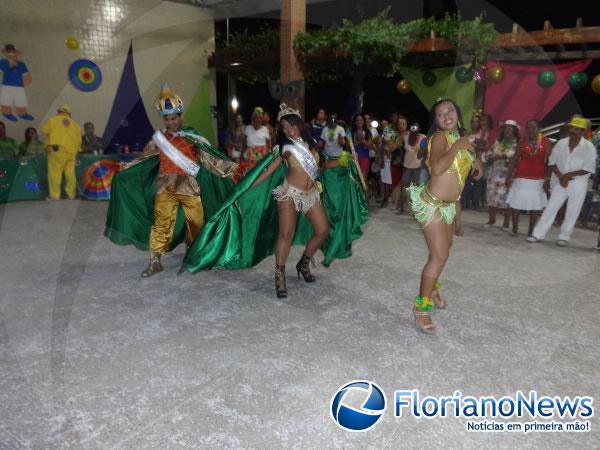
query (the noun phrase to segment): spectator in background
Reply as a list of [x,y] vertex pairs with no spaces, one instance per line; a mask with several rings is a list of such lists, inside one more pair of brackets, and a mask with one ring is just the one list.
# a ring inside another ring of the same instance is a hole
[[597,153],[597,159],[596,170],[593,185],[593,190],[597,191],[600,183],[600,126],[595,131],[593,137],[592,142],[595,146]]
[[370,164],[370,150],[372,149],[373,145],[371,132],[363,115],[361,114],[356,114],[352,120],[351,135],[358,158],[359,166],[365,180],[368,179]]
[[262,124],[263,116],[262,110],[256,110],[256,108],[252,114],[251,125],[246,126],[245,129],[246,147],[243,154],[243,160],[250,164],[248,167],[252,167],[268,153],[271,149],[271,137],[268,129]]
[[589,176],[596,170],[596,150],[592,144],[583,137],[587,124],[585,119],[577,117],[569,121],[568,137],[560,140],[555,144],[548,161],[549,168],[555,181],[552,185],[551,195],[546,208],[527,241],[533,243],[544,239],[553,222],[558,211],[564,202],[567,201],[567,209],[558,238],[557,245],[566,246],[571,236],[586,195]]
[[43,143],[39,140],[37,130],[32,127],[28,127],[25,132],[25,140],[20,144],[19,149],[19,157],[25,157],[46,156],[47,151]]
[[233,122],[228,131],[228,134],[225,145],[227,155],[236,162],[239,162],[246,144],[245,128],[244,123],[243,116],[238,113],[235,117]]
[[489,221],[483,226],[490,227],[496,223],[496,215],[498,211],[504,214],[502,229],[509,232],[510,216],[510,210],[506,201],[508,194],[508,189],[506,183],[506,179],[509,165],[512,159],[515,155],[519,145],[519,128],[517,123],[513,120],[506,120],[502,125],[499,136],[491,149],[482,155],[482,161],[488,165],[487,198],[489,217]]
[[[491,139],[491,132],[493,128],[493,117],[489,114],[483,114],[480,119],[480,129],[475,135],[476,153],[481,158],[488,151],[492,144]],[[477,202],[476,210],[485,206],[486,202],[487,181],[488,169],[484,166],[485,172],[482,177],[474,182],[474,196]]]
[[6,130],[4,122],[0,122],[0,160],[14,159],[18,156],[19,148],[15,140],[11,138],[6,135]]
[[313,138],[318,142],[320,141],[322,134],[323,130],[327,124],[327,116],[325,111],[322,107],[318,111],[316,116],[311,120],[310,125],[310,132]]
[[[421,148],[421,144],[422,140],[426,140],[426,136],[420,132],[420,126],[417,122],[413,122],[410,127],[409,133],[405,135],[404,142],[404,156],[403,161],[402,186],[405,189],[409,187],[413,184],[418,185],[420,180],[422,164],[422,160],[419,156]],[[403,214],[406,195],[403,190],[401,194],[397,214]]]
[[547,138],[540,133],[540,123],[536,120],[529,120],[527,123],[526,134],[509,166],[505,184],[509,190],[507,202],[511,209],[512,221],[512,229],[511,236],[517,236],[520,210],[529,211],[530,214],[528,236],[532,235],[534,227],[542,211],[546,207],[547,201],[545,190],[548,190],[548,185],[544,186],[548,158],[550,153],[551,145]]
[[263,112],[262,119],[262,123],[264,127],[266,127],[269,132],[271,143],[274,143],[276,140],[276,132],[275,128],[271,125],[270,120],[270,116],[268,112]]
[[95,128],[92,122],[86,122],[84,125],[84,133],[85,133],[82,137],[82,153],[99,155],[103,154],[104,146],[101,138],[95,135]]
[[392,200],[393,206],[389,209],[400,211],[400,207],[403,195],[402,177],[405,152],[405,143],[409,134],[408,127],[408,122],[407,118],[399,114],[396,123],[396,130],[398,139],[398,145],[391,155],[392,196]]
[[82,140],[81,128],[71,117],[71,111],[69,105],[63,104],[58,109],[57,114],[44,123],[41,130],[46,136],[46,145],[48,149],[48,176],[49,200],[60,200],[61,188],[63,174],[65,179],[65,190],[69,199],[76,199],[76,188],[75,165],[77,153],[81,150]]
[[[476,193],[475,180],[472,173],[468,176],[463,193],[461,197],[462,208],[467,209],[471,208],[475,209],[479,209],[479,196],[475,195]],[[480,134],[481,128],[481,115],[474,113],[471,119],[471,125],[470,134],[476,136],[478,139]]]
[[[392,113],[390,123],[382,132],[382,148],[381,169],[382,199],[380,207],[387,207],[390,195],[392,195],[393,209],[396,207],[393,194],[394,187],[399,186],[401,179],[401,168],[403,159],[404,141],[404,132],[407,128],[407,123],[406,118],[395,113]],[[395,118],[395,122],[391,120]]]
[[345,146],[345,129],[337,123],[337,119],[335,114],[331,114],[328,118],[327,124],[322,130],[320,138],[320,146],[325,160],[330,159],[338,159]]
[[373,115],[369,113],[365,113],[364,116],[365,121],[367,127],[371,133],[371,135],[373,139],[377,139],[379,137],[379,133],[377,129],[377,128],[372,126],[373,122]]

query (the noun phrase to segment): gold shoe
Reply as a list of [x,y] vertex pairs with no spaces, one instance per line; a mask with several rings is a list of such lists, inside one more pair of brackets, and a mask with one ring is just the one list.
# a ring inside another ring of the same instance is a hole
[[142,272],[141,277],[149,277],[155,274],[164,271],[160,261],[160,253],[152,253],[151,256],[150,262],[147,268]]

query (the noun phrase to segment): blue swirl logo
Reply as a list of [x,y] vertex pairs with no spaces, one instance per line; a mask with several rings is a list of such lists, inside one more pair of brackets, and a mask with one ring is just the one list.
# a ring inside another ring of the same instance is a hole
[[[353,381],[341,387],[333,397],[331,401],[331,412],[333,420],[342,428],[349,431],[365,431],[373,427],[379,420],[385,410],[386,402],[385,395],[379,386],[372,382],[359,380],[360,381]],[[348,400],[348,395],[351,391],[355,393],[351,397],[357,397],[364,398],[359,408],[345,404],[344,399]]]

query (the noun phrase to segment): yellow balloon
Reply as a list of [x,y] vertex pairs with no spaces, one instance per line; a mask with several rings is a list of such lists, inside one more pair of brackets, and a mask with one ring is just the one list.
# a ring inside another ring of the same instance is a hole
[[79,43],[77,39],[75,37],[71,36],[67,38],[66,37],[65,44],[68,48],[72,50],[76,50],[79,49]]
[[591,85],[592,89],[596,94],[600,94],[600,74],[597,74],[592,80]]
[[490,81],[497,83],[501,82],[504,79],[505,73],[503,68],[499,66],[495,66],[488,71]]
[[402,94],[406,94],[410,92],[411,88],[410,82],[406,79],[403,79],[398,82],[396,87],[398,92]]

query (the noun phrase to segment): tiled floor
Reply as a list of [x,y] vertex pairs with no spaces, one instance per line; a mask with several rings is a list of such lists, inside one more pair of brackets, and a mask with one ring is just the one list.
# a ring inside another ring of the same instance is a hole
[[[106,204],[90,202],[29,202],[0,205],[0,448],[242,448],[486,447],[593,448],[600,441],[594,417],[589,433],[468,433],[465,418],[393,418],[392,397],[395,389],[419,389],[422,395],[487,395],[499,397],[533,389],[550,396],[600,395],[600,345],[600,254],[590,249],[597,239],[594,232],[577,229],[569,248],[556,247],[553,241],[531,245],[496,228],[484,230],[485,214],[465,212],[465,236],[457,239],[441,283],[450,309],[434,313],[439,330],[435,336],[423,336],[413,326],[410,306],[427,252],[422,236],[412,219],[375,209],[351,259],[335,261],[330,268],[316,267],[317,283],[307,284],[288,274],[289,298],[282,302],[274,297],[272,257],[251,270],[177,275],[182,249],[164,259],[165,272],[146,280],[139,277],[148,256],[132,248],[115,246],[102,236]],[[328,413],[331,397],[341,385],[355,379],[373,380],[387,393],[388,409],[376,427],[364,433],[349,433],[337,427]],[[288,266],[292,266],[302,249],[295,248]]]

